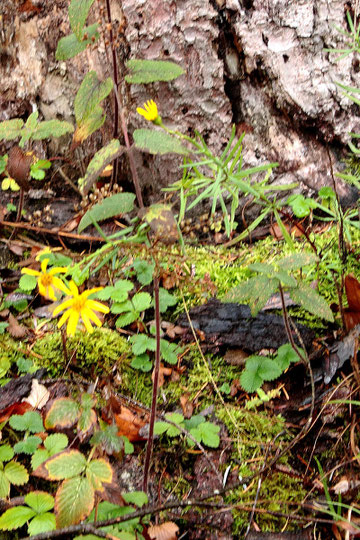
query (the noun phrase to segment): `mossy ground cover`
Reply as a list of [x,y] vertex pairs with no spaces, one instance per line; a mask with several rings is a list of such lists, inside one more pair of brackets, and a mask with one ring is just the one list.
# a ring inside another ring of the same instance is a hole
[[[230,396],[220,389],[226,384],[230,386],[240,375],[243,368],[227,364],[222,355],[201,355],[195,345],[190,345],[181,361],[181,369],[176,380],[166,380],[160,391],[158,405],[160,412],[181,412],[181,399],[184,395],[194,406],[194,415],[208,409],[208,419],[222,426],[222,432],[230,449],[227,460],[219,467],[222,475],[228,466],[239,479],[249,477],[267,461],[269,445],[276,439],[276,448],[283,448],[294,436],[283,417],[262,406],[250,410],[245,408],[246,400]],[[98,377],[109,381],[117,392],[124,394],[148,407],[151,405],[152,374],[133,369],[130,364],[133,357],[128,340],[115,330],[107,328],[96,329],[91,335],[78,330],[74,337],[67,339],[67,362],[64,356],[61,334],[54,328],[35,340],[31,338],[20,343],[6,334],[0,335],[2,377],[5,382],[7,372],[12,373],[20,359],[31,359],[34,366],[45,367],[50,378],[65,377],[93,381]],[[181,288],[174,291],[180,302],[168,317],[175,321],[178,313],[182,311],[182,297],[189,306],[205,302],[215,291],[203,286],[210,280],[217,290],[216,295],[221,299],[230,288],[252,276],[247,266],[252,263],[262,261],[266,252],[268,262],[273,262],[292,252],[287,245],[269,237],[252,245],[243,245],[229,251],[219,247],[187,247],[187,256],[194,266],[195,279],[183,282]],[[322,258],[318,265],[310,270],[304,278],[308,283],[317,280],[320,293],[331,303],[337,301],[333,272],[352,272],[359,277],[357,261],[360,248],[360,235],[354,234],[352,246],[345,267],[338,262],[337,231],[332,229],[315,238]],[[279,461],[285,470],[270,471],[262,480],[258,504],[261,509],[290,514],[295,507],[297,515],[302,515],[295,503],[301,506],[306,494],[302,478],[286,471],[291,469],[291,456],[285,455]],[[162,437],[155,443],[154,455],[155,471],[157,457],[167,453],[179,461],[172,478],[166,477],[162,486],[173,496],[184,497],[192,488],[191,471],[196,459],[189,454],[183,438],[173,439]],[[249,512],[257,494],[257,481],[251,481],[225,495],[224,500],[232,509],[234,520],[232,531],[235,537],[243,535],[248,524]],[[276,531],[286,525],[286,530],[296,530],[296,524],[288,524],[283,517],[260,514],[255,519],[263,531]],[[296,308],[293,312],[320,328],[320,321]],[[304,239],[296,242],[296,250],[300,252],[308,248]],[[142,454],[141,442],[137,449]],[[170,457],[165,462],[170,463]]]

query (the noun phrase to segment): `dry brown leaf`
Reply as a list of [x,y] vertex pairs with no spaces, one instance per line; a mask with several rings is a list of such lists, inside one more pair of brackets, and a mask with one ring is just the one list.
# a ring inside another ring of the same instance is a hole
[[188,419],[192,416],[194,409],[194,405],[192,401],[189,401],[189,394],[185,394],[180,397],[180,402],[184,417]]
[[137,416],[129,409],[121,405],[121,412],[118,414],[114,414],[116,424],[118,428],[118,436],[126,436],[131,442],[143,440],[145,439],[139,433],[140,429],[145,426],[146,422],[141,418]]
[[45,405],[49,399],[50,394],[46,387],[39,383],[37,379],[32,379],[32,386],[31,391],[28,397],[24,398],[22,401],[30,404],[33,408],[40,409],[45,406]]
[[15,317],[10,313],[9,314],[8,320],[9,326],[8,324],[7,330],[12,337],[17,338],[22,338],[26,336],[27,332],[25,327],[19,324]]
[[150,526],[147,531],[149,535],[152,540],[176,540],[179,529],[175,523],[171,522],[164,522],[163,524],[159,525]]
[[[159,372],[159,384],[158,382],[159,387],[162,387],[165,381],[165,376],[170,376],[172,372],[172,368],[163,367],[165,366],[161,363],[160,365]],[[154,372],[153,370],[152,377],[152,382],[154,379]]]

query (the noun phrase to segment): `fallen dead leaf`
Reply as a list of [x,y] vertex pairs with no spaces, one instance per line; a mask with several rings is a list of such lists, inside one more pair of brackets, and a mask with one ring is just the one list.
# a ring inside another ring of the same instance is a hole
[[179,529],[175,523],[171,522],[164,522],[163,524],[159,525],[150,526],[147,531],[149,535],[152,540],[176,540]]
[[50,394],[46,387],[39,383],[37,379],[32,379],[32,386],[31,391],[28,397],[22,399],[22,401],[30,404],[34,408],[39,409],[43,408],[49,399]]
[[[172,372],[172,368],[163,367],[165,366],[161,363],[160,365],[159,372],[159,387],[162,387],[165,381],[165,376],[170,376]],[[152,382],[154,379],[154,372],[153,370],[152,377]]]
[[20,338],[24,338],[27,334],[26,328],[18,323],[18,322],[14,316],[10,313],[9,314],[8,320],[9,326],[8,324],[7,330],[11,336],[18,339]]
[[184,417],[188,419],[192,416],[194,409],[194,405],[192,401],[189,401],[189,394],[185,394],[180,397],[180,402],[182,409]]

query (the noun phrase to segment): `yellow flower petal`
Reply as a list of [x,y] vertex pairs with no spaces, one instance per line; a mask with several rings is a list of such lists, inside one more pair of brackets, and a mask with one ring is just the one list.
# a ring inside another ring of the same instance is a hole
[[92,310],[98,311],[102,313],[109,313],[110,310],[109,307],[99,302],[90,299],[86,301],[86,306]]
[[53,316],[57,316],[60,312],[70,307],[73,303],[73,299],[71,298],[67,300],[66,300],[63,302],[53,310]]
[[70,315],[67,326],[67,334],[71,336],[73,336],[75,333],[79,319],[79,313],[75,311],[70,311]]
[[68,270],[68,268],[64,267],[55,267],[51,269],[50,269],[48,273],[52,275],[54,275],[58,273],[66,273]]
[[42,296],[46,297],[47,295],[47,291],[45,287],[42,283],[40,279],[39,278],[38,283],[39,291]]
[[[54,289],[53,286],[49,285],[47,288],[47,292],[46,296],[53,301],[56,301],[57,299],[55,295]],[[39,289],[40,291],[40,286]]]
[[94,330],[93,329],[88,316],[84,313],[82,313],[82,320],[85,326],[86,330],[90,333]]
[[85,308],[82,314],[82,317],[86,316],[87,317],[92,321],[93,321],[99,328],[102,324],[100,320],[94,312],[89,309],[87,309]]
[[58,328],[62,328],[60,327],[63,326],[63,325],[67,320],[70,317],[71,311],[69,310],[62,315],[58,323]]
[[42,273],[46,273],[47,266],[50,259],[46,258],[47,259],[43,259],[41,263],[41,269]]
[[69,295],[70,291],[69,290],[66,286],[63,281],[55,276],[53,276],[53,283],[54,287],[55,287],[66,294],[67,295]]
[[69,288],[73,296],[77,296],[79,295],[78,290],[78,288],[72,279],[69,283]]
[[157,105],[156,104],[153,100],[148,100],[144,105],[144,109],[139,107],[137,109],[138,114],[142,115],[146,120],[153,122],[159,118]]
[[95,293],[103,289],[103,287],[96,287],[98,288],[94,288],[87,290],[85,290],[81,295],[81,297],[86,298],[88,298],[90,295]]
[[30,268],[22,268],[21,272],[22,274],[26,274],[31,276],[35,276],[37,277],[41,275],[41,272],[34,270]]

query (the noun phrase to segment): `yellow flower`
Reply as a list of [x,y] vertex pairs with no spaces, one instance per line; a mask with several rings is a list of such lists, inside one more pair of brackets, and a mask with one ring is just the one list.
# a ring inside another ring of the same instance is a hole
[[61,273],[66,273],[69,269],[62,267],[55,267],[48,271],[47,270],[47,266],[49,261],[48,257],[41,262],[41,271],[34,270],[29,268],[23,268],[21,272],[28,275],[37,277],[38,285],[40,294],[56,302],[56,297],[53,289],[58,289],[63,292],[67,294],[68,290],[63,282],[60,278],[56,277],[56,274]]
[[80,317],[85,325],[86,330],[90,333],[93,331],[91,320],[96,326],[100,327],[102,324],[95,311],[100,312],[105,314],[109,312],[109,308],[103,304],[97,301],[87,298],[92,294],[102,289],[104,287],[99,287],[87,290],[80,294],[76,285],[73,281],[70,281],[67,293],[70,297],[54,309],[53,314],[55,316],[64,311],[58,323],[58,329],[68,320],[67,327],[67,335],[74,336]]
[[139,107],[137,108],[137,112],[145,118],[145,119],[158,125],[162,125],[162,121],[161,118],[158,113],[158,109],[156,103],[152,100],[150,100],[145,103],[144,104],[144,109]]

